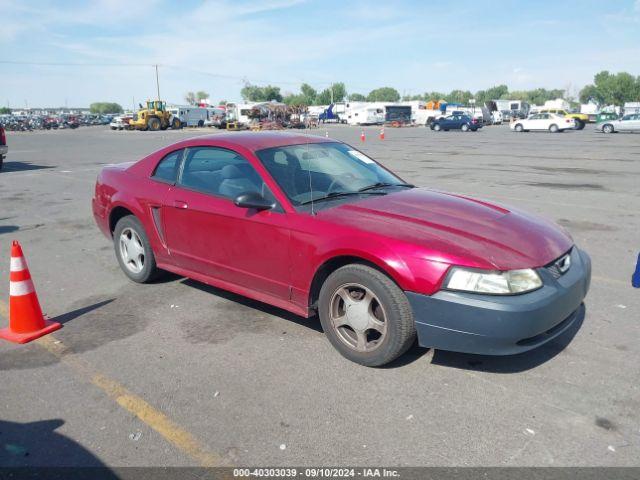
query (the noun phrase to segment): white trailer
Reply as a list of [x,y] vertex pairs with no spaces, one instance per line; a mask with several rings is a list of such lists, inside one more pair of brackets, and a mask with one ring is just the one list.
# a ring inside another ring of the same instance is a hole
[[385,119],[385,111],[383,106],[373,104],[366,102],[350,102],[345,104],[345,112],[346,122],[350,125],[380,125],[384,123]]
[[227,103],[226,108],[226,121],[229,123],[237,122],[242,124],[247,125],[251,122],[251,118],[249,116],[253,107],[260,103],[254,102],[255,103],[239,104],[231,103]]
[[207,108],[192,106],[176,106],[168,109],[173,115],[178,117],[183,126],[192,127],[196,126],[199,127],[203,127],[210,116]]

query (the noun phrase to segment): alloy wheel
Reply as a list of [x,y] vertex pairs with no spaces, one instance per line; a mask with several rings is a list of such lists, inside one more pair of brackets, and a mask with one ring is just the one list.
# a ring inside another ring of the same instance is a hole
[[350,283],[339,286],[333,294],[330,301],[330,318],[331,324],[339,339],[350,348],[359,352],[369,352],[376,349],[382,344],[387,332],[387,318],[383,307],[376,295],[369,289],[361,284]]
[[140,237],[136,231],[130,228],[125,228],[120,235],[119,244],[119,252],[124,265],[133,273],[139,273],[144,269],[145,255],[144,248]]

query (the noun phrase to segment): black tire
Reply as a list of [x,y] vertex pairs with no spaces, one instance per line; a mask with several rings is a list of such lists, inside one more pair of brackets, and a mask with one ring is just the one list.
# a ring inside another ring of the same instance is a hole
[[554,133],[558,133],[560,131],[558,126],[555,124],[551,124],[549,127],[549,132]]
[[[121,268],[127,277],[138,283],[147,283],[157,278],[160,272],[156,265],[154,254],[145,231],[140,222],[134,215],[129,215],[120,219],[117,223],[113,235],[116,257]],[[121,251],[121,245],[120,238],[123,232],[128,229],[134,231],[140,239],[144,250],[144,260],[143,267],[140,272],[135,272],[125,265]]]
[[603,133],[614,133],[615,130],[614,129],[613,125],[609,124],[605,124],[602,128]]
[[523,125],[519,123],[515,125],[514,129],[515,131],[520,133],[524,131]]
[[181,123],[179,119],[177,118],[173,118],[171,128],[175,130],[180,129],[181,127]]
[[161,126],[161,123],[159,119],[155,117],[150,117],[147,122],[147,126],[148,130],[152,131],[156,131],[160,130]]
[[469,130],[469,126],[468,124],[464,124],[461,126],[461,130],[464,132],[470,131]]
[[[381,366],[393,361],[408,350],[414,342],[416,337],[415,325],[412,311],[406,295],[389,277],[377,270],[368,266],[359,264],[351,264],[340,268],[331,274],[325,281],[321,288],[318,305],[319,316],[325,334],[330,342],[345,358],[362,365],[373,367]],[[355,283],[368,288],[377,298],[385,313],[386,332],[381,341],[372,351],[359,351],[347,345],[339,336],[332,324],[330,316],[331,300],[335,292],[345,285]]]
[[440,131],[441,130],[441,126],[437,123],[435,123],[434,125],[433,123],[432,130],[436,131]]
[[200,129],[201,128],[204,126],[204,122],[203,120],[199,120],[197,125]]
[[585,122],[579,119],[575,119],[575,129],[578,130],[583,130],[585,127]]
[[5,156],[0,155],[0,170],[2,170],[3,165]]

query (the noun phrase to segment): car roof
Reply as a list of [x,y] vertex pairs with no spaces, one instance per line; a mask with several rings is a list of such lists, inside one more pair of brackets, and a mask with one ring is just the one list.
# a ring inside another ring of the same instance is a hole
[[213,146],[223,143],[229,146],[236,146],[245,148],[254,151],[276,147],[309,143],[316,143],[337,142],[337,140],[319,136],[288,132],[279,132],[270,131],[266,132],[232,132],[208,135],[196,137],[185,141],[185,143],[202,145],[209,143]]

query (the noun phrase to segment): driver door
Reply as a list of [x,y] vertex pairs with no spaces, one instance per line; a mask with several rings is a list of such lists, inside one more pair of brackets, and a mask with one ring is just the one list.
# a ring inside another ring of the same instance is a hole
[[[183,269],[274,296],[289,301],[290,274],[289,269],[289,220],[258,173],[246,159],[234,151],[215,147],[193,147],[185,150],[182,166],[177,182],[168,192],[163,210],[168,249],[175,263]],[[259,211],[235,206],[234,201],[237,196],[248,191],[256,191],[276,203],[275,209]]]

